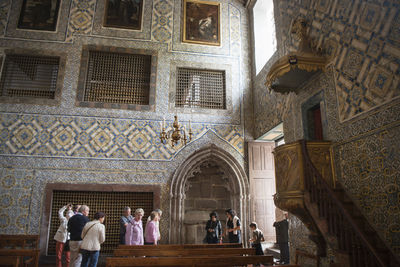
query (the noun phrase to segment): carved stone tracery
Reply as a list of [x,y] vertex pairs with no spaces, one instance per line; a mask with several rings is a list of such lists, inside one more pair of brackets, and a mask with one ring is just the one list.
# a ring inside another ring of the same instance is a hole
[[[227,181],[224,184],[230,193],[231,204],[231,208],[236,210],[240,217],[242,224],[242,236],[243,240],[248,240],[248,227],[247,223],[249,219],[250,211],[249,200],[249,186],[247,177],[242,167],[232,156],[222,149],[214,145],[211,145],[195,152],[176,170],[172,178],[170,194],[170,208],[171,210],[169,236],[170,243],[175,244],[179,244],[184,243],[186,239],[185,234],[185,222],[189,221],[185,217],[185,201],[188,188],[188,179],[193,178],[196,170],[201,170],[201,165],[210,162],[217,162],[221,170],[221,178]],[[221,218],[225,214],[220,214]]]

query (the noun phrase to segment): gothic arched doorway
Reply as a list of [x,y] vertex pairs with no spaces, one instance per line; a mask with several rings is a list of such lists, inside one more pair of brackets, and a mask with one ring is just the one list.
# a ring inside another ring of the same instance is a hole
[[222,149],[212,145],[195,152],[183,163],[178,168],[174,174],[171,183],[171,200],[170,206],[171,210],[170,237],[170,242],[179,244],[184,243],[200,243],[205,235],[204,227],[209,213],[213,210],[219,211],[220,219],[225,220],[225,215],[223,211],[227,208],[231,208],[236,210],[242,222],[242,240],[247,240],[248,236],[247,222],[250,214],[249,205],[249,186],[247,178],[242,167],[235,158]]

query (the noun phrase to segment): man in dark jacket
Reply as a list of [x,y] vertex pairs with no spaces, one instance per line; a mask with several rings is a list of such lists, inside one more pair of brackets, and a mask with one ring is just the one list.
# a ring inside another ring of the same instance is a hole
[[79,212],[70,218],[68,222],[68,232],[70,232],[70,239],[69,243],[70,249],[70,261],[71,259],[70,266],[73,267],[80,267],[82,259],[82,255],[79,252],[79,248],[82,241],[81,234],[84,227],[87,222],[89,222],[89,218],[87,217],[89,213],[89,207],[85,205],[82,205],[79,210]]
[[289,254],[288,235],[288,222],[287,217],[288,219],[288,213],[286,212],[283,214],[285,215],[285,219],[281,221],[275,222],[274,222],[273,226],[275,227],[276,233],[276,237],[280,250],[280,263],[283,264],[289,264],[290,260]]

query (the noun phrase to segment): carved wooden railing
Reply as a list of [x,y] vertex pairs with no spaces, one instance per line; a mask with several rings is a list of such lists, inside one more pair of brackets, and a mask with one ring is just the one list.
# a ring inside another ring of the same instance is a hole
[[359,226],[339,199],[331,187],[322,177],[312,162],[308,154],[307,149],[306,141],[302,140],[302,148],[304,172],[304,190],[309,193],[310,201],[318,205],[319,215],[327,220],[329,233],[337,237],[339,249],[345,251],[349,254],[351,266],[379,266],[383,267],[394,266],[400,266],[400,262],[397,256],[388,248],[384,248],[384,251],[378,252],[371,243],[371,240],[361,231]]

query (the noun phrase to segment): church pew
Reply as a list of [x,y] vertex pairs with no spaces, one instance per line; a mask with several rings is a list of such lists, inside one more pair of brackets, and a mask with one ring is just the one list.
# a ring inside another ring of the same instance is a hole
[[114,250],[114,256],[119,257],[127,256],[131,257],[148,256],[169,257],[186,256],[184,257],[191,256],[201,256],[224,255],[255,255],[256,250],[253,248],[222,248],[218,249],[210,248],[204,248],[182,249],[176,249],[170,248],[172,249],[163,248],[155,249],[153,248],[148,250],[144,249],[118,249]]
[[38,249],[0,249],[0,257],[5,258],[3,257],[8,257],[11,262],[11,258],[18,257],[20,262],[25,264],[23,265],[26,266],[33,266],[37,267],[39,262],[39,256],[40,250]]
[[23,249],[27,248],[34,249],[38,249],[39,247],[39,235],[0,235],[0,249],[4,249],[8,248],[13,249],[19,249],[19,248]]
[[178,249],[185,248],[183,249],[204,248],[242,248],[242,244],[240,243],[224,243],[222,244],[160,244],[156,246],[152,245],[120,245],[119,244],[118,249],[136,249],[167,248]]
[[16,256],[0,256],[0,266],[6,266],[19,267],[20,257]]
[[220,255],[218,256],[203,256],[181,257],[112,257],[106,258],[106,267],[142,266],[175,267],[200,267],[198,266],[206,267],[210,267],[241,266],[246,266],[249,264],[254,264],[273,265],[273,255],[262,255],[239,256],[231,255]]

